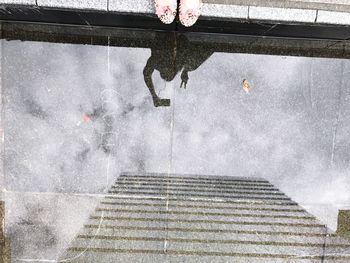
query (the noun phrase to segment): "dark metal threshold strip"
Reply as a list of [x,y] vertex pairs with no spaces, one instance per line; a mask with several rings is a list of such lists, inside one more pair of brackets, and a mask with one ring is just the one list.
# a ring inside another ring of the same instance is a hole
[[[267,241],[262,241],[240,240],[230,240],[208,239],[193,239],[177,238],[167,237],[166,240],[168,242],[189,243],[222,244],[232,244],[247,245],[270,246],[282,246],[305,247],[309,247],[332,248],[350,248],[350,244],[327,244],[326,242],[320,243],[310,243],[312,242],[304,243],[285,242]],[[85,235],[81,234],[76,237],[82,239],[89,239],[112,240],[118,240],[139,241],[164,242],[166,238],[158,237],[144,237],[122,236],[100,235]]]
[[90,216],[90,219],[94,219],[101,220],[101,219],[111,221],[131,221],[154,222],[165,222],[188,223],[207,223],[231,225],[253,225],[276,226],[296,227],[319,228],[324,228],[327,226],[320,224],[316,224],[296,223],[270,222],[257,222],[235,221],[212,220],[199,219],[197,220],[184,219],[180,219],[158,218],[150,218],[130,217],[110,216],[100,215]]
[[222,234],[226,233],[237,234],[265,235],[281,235],[292,236],[313,237],[336,237],[336,234],[331,234],[325,229],[324,233],[297,232],[293,231],[286,232],[282,231],[277,231],[245,230],[241,230],[219,229],[193,228],[183,228],[177,227],[179,228],[169,227],[151,227],[129,226],[109,225],[105,224],[99,225],[88,224],[83,226],[86,228],[90,228],[97,229],[103,228],[117,230],[127,230],[150,231],[160,231],[169,232],[167,231],[176,232],[184,232],[207,233],[211,233]]
[[298,259],[325,260],[323,259],[332,260],[350,260],[350,256],[334,255],[330,254],[316,255],[309,255],[287,254],[247,253],[221,252],[201,251],[179,250],[169,250],[171,249],[163,250],[134,249],[101,248],[96,248],[74,247],[67,249],[72,252],[89,252],[112,253],[116,253],[139,254],[146,254],[169,255],[194,256],[206,256],[229,257],[238,257],[261,258],[271,258],[294,259]]
[[148,210],[140,209],[136,210],[130,209],[124,209],[102,208],[98,208],[94,211],[101,212],[116,212],[114,213],[123,212],[131,213],[150,214],[159,214],[180,215],[184,215],[207,216],[220,216],[237,217],[241,217],[264,218],[279,218],[296,219],[315,220],[315,218],[310,216],[302,216],[286,215],[282,215],[260,214],[247,214],[229,213],[225,213],[203,212],[192,212],[188,211],[160,210]]
[[[293,213],[298,212],[304,212],[305,214],[305,210],[301,209],[296,209],[290,208],[292,209],[276,208],[261,208],[255,207],[246,206],[248,207],[234,206],[230,206],[198,205],[190,205],[176,204],[168,203],[168,207],[170,208],[174,207],[175,208],[195,208],[215,210],[237,210],[258,211],[283,212],[289,212]],[[165,207],[165,202],[163,203],[151,204],[153,203],[141,203],[119,202],[111,202],[103,201],[100,203],[104,205],[127,206],[138,206],[143,207],[141,206],[158,207]]]
[[350,38],[350,28],[346,26],[314,24],[307,24],[293,23],[295,24],[246,20],[242,21],[236,19],[202,18],[192,27],[188,28],[183,27],[178,21],[168,25],[162,24],[155,15],[143,14],[133,14],[93,11],[45,8],[41,7],[19,6],[5,6],[0,14],[3,21],[20,21],[40,23],[47,23],[73,25],[77,25],[90,27],[94,26],[103,27],[116,27],[159,30],[173,31],[180,32],[197,32],[229,34],[252,36],[261,36],[291,38],[318,39],[339,40],[346,40]]
[[[177,37],[181,34],[170,34],[164,30],[144,29],[116,27],[110,27],[67,24],[63,24],[58,21],[45,23],[41,22],[35,23],[28,21],[17,21],[9,19],[2,22],[0,38],[8,40],[36,41],[54,43],[60,43],[81,44],[120,47],[148,48],[161,47],[164,43],[164,35],[168,37]],[[266,36],[247,30],[246,34],[211,34],[204,33],[186,34],[191,40],[192,49],[197,50],[206,49],[215,52],[259,54],[312,57],[343,58],[350,58],[350,47],[348,39],[350,39],[350,34],[340,34],[344,39],[330,39],[324,38],[320,40],[314,39],[307,39]],[[238,23],[238,29],[242,26]],[[350,27],[346,30],[350,31]],[[270,28],[270,26],[264,28]]]
[[267,205],[290,206],[298,206],[297,202],[292,201],[284,202],[276,200],[245,200],[237,198],[237,200],[229,199],[216,199],[196,198],[192,198],[192,196],[187,196],[190,198],[184,198],[172,196],[146,195],[145,196],[139,195],[116,195],[108,195],[104,197],[107,199],[115,199],[144,200],[151,200],[164,201],[165,199],[169,201],[179,201],[195,203],[208,203],[212,204],[216,203],[225,204],[240,204],[263,205]]

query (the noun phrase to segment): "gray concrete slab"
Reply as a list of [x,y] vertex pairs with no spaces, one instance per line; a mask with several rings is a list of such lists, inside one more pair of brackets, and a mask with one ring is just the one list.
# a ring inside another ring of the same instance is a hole
[[[239,263],[286,263],[286,259],[279,259],[275,258],[271,259],[267,258],[262,258],[254,257],[256,258],[244,257],[245,256],[239,257],[235,257],[233,262],[232,257],[222,256],[203,256],[199,257],[194,255],[193,256],[189,255],[169,255],[167,258],[168,262],[175,263],[184,263],[182,262],[191,263],[209,262],[222,263],[232,262]],[[311,260],[293,259],[289,258],[287,262],[290,263],[320,263],[320,261],[318,260]],[[325,263],[334,263],[334,261],[332,261],[324,260]],[[341,263],[343,263],[341,262],[348,263],[345,261],[336,261]]]
[[121,212],[103,211],[103,215],[102,212],[100,212],[95,213],[94,216],[99,216],[107,218],[105,219],[110,219],[115,221],[119,221],[121,217],[121,219],[126,220],[129,218],[138,221],[140,221],[136,219],[147,220],[162,221],[166,221],[167,215],[168,214],[162,213],[157,213],[157,211],[155,211],[153,215],[153,213],[148,213],[134,212],[136,213]]
[[130,194],[133,193],[137,194],[139,190],[143,194],[156,194],[159,196],[168,194],[174,196],[185,196],[189,195],[202,197],[219,198],[229,198],[227,199],[235,198],[239,198],[243,199],[248,198],[253,198],[259,200],[289,200],[289,198],[285,196],[281,195],[267,194],[262,193],[250,192],[245,193],[242,191],[236,191],[231,193],[225,192],[223,193],[218,191],[216,192],[202,191],[199,193],[196,191],[167,190],[166,188],[160,190],[132,188],[133,189],[123,188],[117,188],[110,191],[112,193],[120,194],[121,193],[126,193]]
[[350,25],[350,13],[344,12],[337,12],[331,11],[319,10],[316,22],[319,23],[331,24]]
[[[262,216],[257,215],[257,217],[251,217],[242,215],[240,216],[226,216],[204,215],[199,215],[191,214],[187,215],[177,214],[172,214],[168,216],[170,220],[181,221],[185,221],[190,220],[196,222],[215,222],[218,224],[225,224],[223,225],[240,223],[245,224],[256,224],[260,225],[261,224],[278,225],[280,224],[285,225],[309,227],[312,227],[320,224],[314,220],[306,219],[283,218],[271,217],[273,216],[267,218]],[[159,217],[158,215],[153,217]]]
[[79,234],[83,235],[96,236],[94,235],[110,236],[114,236],[135,237],[143,237],[166,238],[167,234],[166,231],[143,230],[120,229],[104,228],[93,228],[95,229],[89,228],[83,228],[80,232]]
[[161,198],[155,198],[154,196],[148,197],[127,196],[121,196],[109,195],[104,198],[104,201],[109,202],[114,202],[125,203],[125,204],[129,203],[134,204],[145,203],[145,202],[150,205],[156,204],[155,205],[165,204],[165,199]]
[[126,227],[164,227],[166,226],[166,222],[162,221],[158,221],[152,220],[146,221],[126,220],[128,219],[120,220],[121,219],[115,220],[109,220],[105,218],[102,221],[100,217],[95,217],[91,219],[85,224],[98,225],[117,227],[121,226]]
[[[246,1],[236,0],[217,0],[213,1],[209,0],[204,2],[202,13],[202,18],[229,19],[235,19],[242,20],[250,19],[268,21],[314,23],[321,23],[347,25],[350,24],[349,19],[350,5],[341,1],[310,1],[306,0],[302,1],[256,1],[250,0]],[[123,13],[146,14],[154,14],[154,6],[153,1],[149,0],[140,1],[104,0],[91,0],[85,1],[63,0],[37,0],[37,5],[45,7],[69,9],[98,10]],[[36,5],[36,0],[1,0],[0,4]],[[316,18],[318,10],[320,16]]]
[[37,5],[39,6],[55,8],[76,9],[98,10],[107,11],[107,0],[37,0]]
[[[190,239],[211,240],[225,240],[227,241],[232,240],[236,240],[247,241],[247,240],[259,242],[259,241],[264,242],[272,242],[295,243],[300,243],[329,244],[345,244],[343,239],[340,240],[333,237],[317,237],[285,235],[281,235],[273,234],[269,235],[257,234],[246,234],[238,233],[240,234],[228,233],[201,233],[178,231],[169,231],[167,237],[170,238],[186,238]],[[350,240],[348,243],[350,247]]]
[[163,173],[146,173],[142,175],[137,174],[130,172],[123,172],[117,179],[135,179],[139,180],[142,179],[146,180],[163,179],[174,181],[188,180],[195,181],[202,181],[209,182],[207,181],[228,182],[238,182],[255,183],[259,183],[270,184],[266,179],[258,177],[251,177],[237,176],[233,175],[231,176],[225,175],[221,176],[215,175],[203,175],[203,176],[195,174],[191,174]]
[[[286,216],[290,215],[297,216],[310,216],[307,212],[281,211],[283,212],[277,211],[264,211],[252,209],[247,208],[246,210],[236,209],[238,208],[226,209],[204,208],[188,207],[183,207],[169,206],[169,211],[182,212],[207,213],[232,213],[249,214],[253,213],[257,215],[260,214],[265,214],[267,213],[271,215],[281,216]],[[144,206],[113,205],[101,204],[98,208],[109,209],[120,209],[137,210],[142,209],[140,210],[156,211],[154,212],[161,211],[166,211],[166,204],[162,207]]]
[[293,233],[325,234],[328,230],[326,228],[316,227],[299,227],[291,226],[269,225],[255,225],[233,224],[228,224],[224,225],[224,224],[220,225],[215,223],[191,223],[179,221],[177,222],[169,222],[167,227],[172,228],[179,227],[189,229],[219,229],[221,231],[234,231],[238,230],[251,231],[272,231],[274,232],[279,231]]
[[258,245],[236,244],[219,244],[197,243],[173,242],[169,242],[168,246],[169,250],[175,250],[203,252],[205,253],[210,252],[232,253],[265,254],[274,254],[278,257],[277,255],[286,254],[293,254],[299,256],[306,256],[310,255],[317,256],[321,256],[328,253],[336,253],[338,252],[346,254],[350,251],[350,249],[346,248],[340,248],[342,249],[335,248],[325,247],[327,248],[319,247],[299,247],[287,246],[265,245]]
[[229,5],[210,3],[205,3],[202,8],[202,16],[207,17],[218,17],[222,18],[239,19],[247,19],[248,17],[248,6],[240,5]]
[[316,10],[306,9],[279,8],[269,7],[259,7],[251,6],[249,10],[249,19],[259,20],[276,21],[297,22],[312,23],[316,20]]
[[109,0],[108,3],[108,10],[110,11],[132,13],[150,14],[154,14],[155,10],[154,9],[154,2],[151,0],[136,1],[116,0]]
[[[202,201],[190,200],[183,200],[179,201],[175,200],[169,200],[168,206],[172,209],[192,210],[209,211],[215,212],[224,211],[230,211],[235,210],[240,211],[273,212],[280,213],[282,212],[288,214],[294,213],[295,214],[304,214],[304,210],[297,206],[291,206],[275,205],[260,203],[238,203],[213,202],[213,200]],[[135,209],[147,208],[148,209],[163,209],[166,205],[165,201],[160,202],[157,200],[141,200],[137,202],[131,198],[129,202],[123,201],[123,199],[112,198],[114,199],[104,199],[100,206],[107,207],[116,207],[114,208],[123,207],[129,207]]]
[[135,249],[157,249],[162,250],[164,246],[163,241],[153,241],[133,240],[129,240],[107,239],[99,238],[91,236],[90,238],[76,238],[70,245],[71,249],[72,247],[91,248],[112,249],[116,248],[117,249],[128,249],[126,250]]
[[0,6],[2,4],[7,4],[24,5],[36,5],[36,0],[1,0],[0,2]]
[[345,0],[286,0],[202,0],[206,3],[216,4],[237,5],[244,5],[260,7],[266,7],[285,8],[308,9],[320,10],[335,11],[343,11],[350,12],[350,5],[349,1]]
[[163,262],[167,262],[167,256],[165,255],[154,254],[138,253],[133,254],[127,253],[96,253],[89,251],[84,251],[84,253],[81,251],[77,251],[75,252],[70,252],[63,256],[60,260],[67,260],[68,262],[79,263],[85,263],[108,262],[113,262],[124,263],[128,262],[137,263],[148,263]]
[[[330,1],[326,0],[318,0],[314,1],[308,0],[299,1],[295,0],[289,0],[285,1],[277,0],[268,1],[264,0],[205,0],[202,10],[202,18],[209,19],[216,19],[247,20],[249,19],[274,22],[284,22],[288,23],[292,22],[309,23],[323,23],[339,25],[349,25],[350,2],[339,0]],[[152,0],[135,1],[129,0],[50,0],[0,0],[0,4],[9,5],[28,5],[64,9],[94,10],[124,13],[154,15],[154,4]],[[319,17],[316,17],[319,10]]]

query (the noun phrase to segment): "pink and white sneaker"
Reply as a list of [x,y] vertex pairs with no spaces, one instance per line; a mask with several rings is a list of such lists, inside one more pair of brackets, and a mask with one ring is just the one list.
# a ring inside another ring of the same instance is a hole
[[177,0],[155,0],[155,6],[156,14],[161,21],[165,24],[169,24],[173,22],[176,16],[177,10]]
[[189,27],[195,24],[195,23],[198,19],[200,15],[200,10],[202,6],[202,1],[200,0],[180,0],[179,15],[180,23],[186,27]]

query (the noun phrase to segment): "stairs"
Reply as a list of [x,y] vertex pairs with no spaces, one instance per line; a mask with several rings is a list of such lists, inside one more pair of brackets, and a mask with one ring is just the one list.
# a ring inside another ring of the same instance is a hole
[[228,177],[220,176],[194,176],[155,174],[136,175],[130,174],[122,174],[111,188],[109,192],[89,220],[64,254],[61,259],[71,258],[73,262],[350,262],[350,242],[335,235],[324,225],[267,181],[259,178]]

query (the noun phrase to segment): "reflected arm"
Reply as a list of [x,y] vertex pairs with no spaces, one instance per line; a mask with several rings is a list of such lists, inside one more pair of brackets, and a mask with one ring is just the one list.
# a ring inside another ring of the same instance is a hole
[[155,107],[162,106],[170,106],[170,100],[168,99],[160,99],[156,93],[154,87],[153,81],[152,79],[152,75],[155,69],[155,65],[153,57],[151,56],[148,60],[146,65],[143,71],[144,79],[145,82],[151,94],[153,101]]

